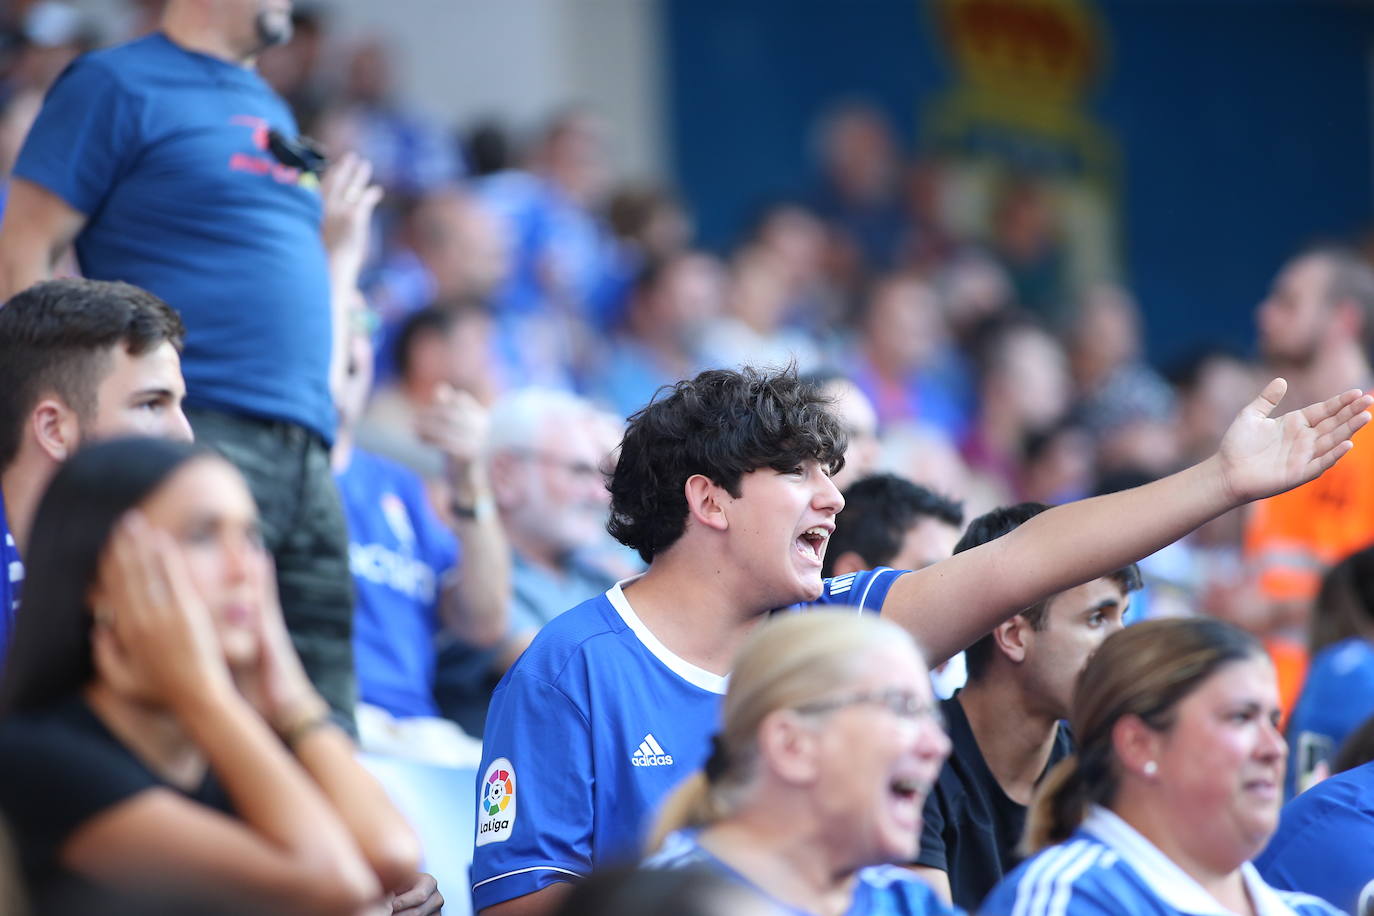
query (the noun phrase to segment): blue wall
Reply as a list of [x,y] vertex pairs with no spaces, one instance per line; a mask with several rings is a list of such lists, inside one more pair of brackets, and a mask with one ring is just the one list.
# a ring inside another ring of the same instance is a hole
[[[1253,343],[1251,312],[1285,255],[1313,237],[1350,234],[1374,223],[1371,138],[1370,57],[1374,42],[1374,7],[1362,3],[1307,0],[1086,0],[1097,9],[1107,53],[1104,72],[1085,104],[1088,116],[1117,141],[1123,172],[1117,191],[1126,278],[1146,308],[1150,355],[1164,363],[1203,342],[1217,340],[1248,349]],[[664,18],[670,134],[678,182],[695,207],[702,238],[714,248],[730,244],[760,200],[806,188],[811,172],[809,131],[830,102],[845,96],[866,96],[885,107],[909,144],[920,134],[919,113],[957,79],[925,0],[667,0]]]

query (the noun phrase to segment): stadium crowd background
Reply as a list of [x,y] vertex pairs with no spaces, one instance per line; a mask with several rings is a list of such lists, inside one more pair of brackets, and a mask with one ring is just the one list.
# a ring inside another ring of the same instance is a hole
[[[328,3],[299,3],[290,43],[264,52],[257,66],[331,162],[352,150],[367,160],[385,194],[373,217],[370,251],[361,272],[354,361],[372,362],[354,410],[340,404],[348,441],[409,466],[424,479],[436,515],[461,531],[462,554],[514,547],[511,571],[494,577],[500,634],[449,633],[437,664],[437,700],[414,705],[363,692],[382,718],[359,722],[366,747],[448,765],[476,766],[486,701],[497,677],[554,614],[643,567],[601,530],[609,499],[598,481],[628,418],[664,386],[713,366],[793,366],[834,386],[851,447],[840,488],[880,470],[914,481],[963,506],[964,520],[1015,502],[1058,504],[1151,482],[1213,454],[1233,416],[1281,369],[1296,391],[1284,409],[1345,387],[1372,388],[1366,345],[1374,314],[1358,228],[1344,219],[1311,232],[1349,246],[1300,257],[1296,246],[1260,271],[1274,278],[1273,292],[1222,310],[1251,325],[1157,363],[1148,358],[1144,329],[1152,303],[1138,301],[1129,283],[1120,205],[1011,155],[998,167],[908,145],[899,126],[909,115],[848,91],[809,112],[808,132],[784,141],[810,158],[810,178],[753,187],[727,232],[716,201],[710,233],[699,231],[694,200],[638,146],[635,171],[617,168],[616,136],[593,98],[568,98],[536,118],[499,111],[454,123],[432,116],[396,86],[404,45],[346,28],[350,15]],[[1321,533],[1308,545],[1271,538],[1254,510],[1237,509],[1141,562],[1143,589],[1130,597],[1129,620],[1207,614],[1239,625],[1263,639],[1279,669],[1284,716],[1308,706],[1291,743],[1290,780],[1328,773],[1344,739],[1374,710],[1368,555],[1374,524]],[[142,35],[156,25],[158,2],[128,2],[117,11],[49,1],[10,4],[0,65],[0,179],[8,175],[45,92],[75,54]],[[487,464],[499,536],[461,529],[466,493],[451,469],[457,461]],[[1298,700],[1314,652],[1351,681],[1313,682],[1325,695]],[[484,437],[481,447],[436,433],[433,418],[457,402],[453,428]],[[464,731],[408,728],[404,719],[441,710]],[[1374,508],[1374,495],[1347,491],[1349,516]],[[1331,690],[1344,699],[1340,724],[1330,723]],[[453,547],[429,565],[442,576]],[[491,597],[466,595],[468,610]]]

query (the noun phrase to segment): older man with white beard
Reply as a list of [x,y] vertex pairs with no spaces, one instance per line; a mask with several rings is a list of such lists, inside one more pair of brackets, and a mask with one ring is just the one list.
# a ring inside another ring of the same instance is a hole
[[612,546],[605,532],[609,503],[602,466],[613,445],[606,433],[606,416],[585,400],[566,392],[529,387],[509,394],[492,407],[488,443],[488,474],[495,505],[512,551],[510,625],[506,639],[493,650],[479,651],[457,642],[441,652],[436,692],[442,711],[471,734],[481,734],[491,690],[544,624],[568,608],[613,585],[616,576],[598,563],[598,547]]

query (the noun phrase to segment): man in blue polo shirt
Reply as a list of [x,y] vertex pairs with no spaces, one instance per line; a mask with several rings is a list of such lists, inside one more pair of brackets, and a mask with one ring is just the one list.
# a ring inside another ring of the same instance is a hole
[[259,51],[290,36],[290,0],[168,0],[158,33],[82,57],[66,70],[51,90],[20,154],[0,235],[0,298],[50,275],[53,260],[72,242],[84,276],[126,281],[153,292],[179,311],[187,329],[183,359],[188,415],[199,440],[216,446],[245,473],[261,510],[264,536],[275,558],[285,619],[312,680],[342,719],[349,723],[355,694],[350,647],[352,605],[343,517],[327,460],[335,422],[330,376],[341,365],[342,325],[331,313],[353,282],[365,248],[365,224],[379,192],[367,189],[367,170],[350,159],[331,169],[322,194],[317,174],[323,161],[297,140],[297,127],[286,105],[251,68]]
[[1049,510],[995,540],[913,573],[880,569],[826,580],[821,575],[825,549],[843,500],[829,476],[843,463],[846,436],[821,395],[790,372],[709,370],[663,394],[630,420],[612,479],[610,532],[649,563],[648,572],[568,611],[545,626],[498,686],[490,706],[478,783],[473,883],[475,907],[500,916],[550,913],[567,891],[566,883],[636,851],[652,813],[667,791],[706,759],[726,678],[739,645],[773,610],[802,602],[848,605],[859,611],[880,612],[910,630],[935,664],[1014,614],[1048,596],[1130,564],[1243,501],[1294,486],[1320,473],[1349,448],[1348,437],[1369,419],[1361,412],[1374,401],[1353,391],[1281,418],[1269,418],[1285,388],[1276,380],[1233,423],[1217,455],[1185,471],[1136,489]]

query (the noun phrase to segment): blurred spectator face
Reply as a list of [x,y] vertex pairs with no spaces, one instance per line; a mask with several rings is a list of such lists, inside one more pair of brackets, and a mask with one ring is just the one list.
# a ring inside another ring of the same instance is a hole
[[759,333],[770,333],[777,330],[786,314],[788,289],[786,272],[782,264],[768,253],[756,247],[747,250],[735,259],[730,280],[730,312]]
[[855,107],[836,115],[830,126],[824,141],[824,156],[830,178],[844,196],[857,201],[868,201],[880,198],[887,194],[898,171],[898,158],[890,127],[881,113],[870,107]]
[[1218,355],[1208,359],[1199,370],[1197,379],[1191,389],[1183,392],[1179,404],[1180,438],[1189,455],[1200,457],[1210,454],[1215,450],[1228,426],[1239,412],[1252,398],[1257,386],[1253,371],[1243,362],[1230,356]]
[[553,554],[565,554],[595,541],[600,535],[609,511],[609,496],[601,469],[605,454],[604,430],[589,410],[579,416],[569,417],[556,431],[547,426],[529,449],[510,450],[494,458],[505,470],[493,472],[493,483],[500,488],[497,495],[506,527],[519,531],[522,542],[537,541]]
[[786,206],[774,210],[763,223],[757,235],[757,243],[776,258],[789,283],[795,286],[811,282],[819,277],[825,256],[826,236],[823,223],[806,210],[795,206]]
[[942,431],[934,427],[906,425],[888,432],[882,439],[883,456],[881,466],[892,469],[897,473],[938,492],[962,498],[968,493],[970,472],[956,447]]
[[218,642],[231,671],[247,670],[257,664],[262,640],[261,595],[270,560],[258,536],[258,515],[254,499],[241,475],[225,459],[209,456],[188,460],[147,497],[138,507],[150,526],[175,535],[181,545],[187,581],[210,615]]
[[664,268],[654,286],[636,296],[630,316],[631,331],[642,340],[672,340],[675,347],[688,348],[693,345],[698,327],[722,314],[727,280],[724,271],[716,258],[700,253],[690,252],[675,256]]
[[942,283],[949,321],[955,333],[961,337],[984,320],[997,313],[1007,310],[1013,298],[1013,288],[1004,268],[991,259],[983,256],[970,255],[961,257],[954,261],[945,272]]
[[82,442],[128,435],[142,435],[188,441],[194,437],[182,409],[185,387],[180,368],[179,354],[171,344],[164,341],[142,355],[130,355],[122,344],[111,347],[109,370],[96,388],[95,412],[90,417],[77,417]]
[[352,101],[369,105],[379,105],[385,102],[391,90],[391,69],[388,49],[382,41],[366,41],[355,49],[348,63],[345,82],[345,92]]
[[932,517],[923,517],[905,535],[900,550],[888,565],[895,569],[920,570],[950,557],[961,533],[957,527]]
[[584,206],[591,206],[605,194],[610,176],[610,168],[605,146],[604,129],[598,119],[586,113],[574,113],[560,118],[550,129],[545,138],[540,159],[541,171],[556,184],[574,201]]
[[1043,629],[1024,628],[1025,652],[1022,667],[1028,694],[1041,700],[1047,713],[1066,718],[1070,713],[1076,680],[1091,655],[1107,636],[1122,629],[1128,599],[1120,585],[1112,579],[1104,577],[1058,594],[1050,599],[1046,608]]
[[689,244],[691,233],[690,220],[675,196],[660,187],[625,186],[613,192],[607,206],[607,217],[616,235],[637,248],[648,258],[666,258],[683,250]]
[[1099,381],[1110,371],[1135,359],[1140,350],[1140,335],[1137,308],[1129,293],[1120,287],[1113,285],[1101,285],[1091,289],[1083,299],[1073,333],[1074,361],[1082,382],[1089,384]]
[[908,275],[894,275],[881,282],[874,291],[864,329],[866,345],[875,363],[889,371],[908,372],[928,365],[947,340],[948,334],[940,302],[932,288],[922,280]]
[[506,276],[510,265],[509,245],[502,224],[475,201],[455,190],[442,190],[428,195],[418,203],[409,220],[408,233],[411,246],[431,274],[436,288],[436,299],[467,297],[485,299]]
[[1065,425],[1055,430],[1041,446],[1032,459],[1028,457],[1022,469],[1020,489],[1026,500],[1054,505],[1080,498],[1091,493],[1094,487],[1095,449],[1091,436],[1080,427]]
[[1282,269],[1268,295],[1258,308],[1257,319],[1261,351],[1266,360],[1279,365],[1310,366],[1319,354],[1328,326],[1329,308],[1326,296],[1330,280],[1330,265],[1319,256],[1307,256],[1291,262]]
[[445,384],[470,393],[483,402],[489,399],[490,378],[496,374],[490,370],[490,342],[492,327],[490,317],[478,309],[466,309],[456,313],[446,329],[430,328],[415,334],[410,342],[406,357],[405,384],[414,396],[427,401],[439,386]]
[[846,379],[837,379],[825,385],[824,394],[832,399],[831,412],[836,415],[849,437],[844,466],[832,479],[837,488],[843,492],[851,483],[874,472],[877,468],[880,452],[877,415],[873,405],[866,395],[853,383]]
[[1058,343],[1050,334],[1035,328],[1022,328],[1013,332],[1003,346],[1001,354],[1001,365],[995,369],[994,396],[1005,399],[1012,407],[1026,429],[1046,428],[1064,415],[1070,405],[1071,389],[1066,356]]

